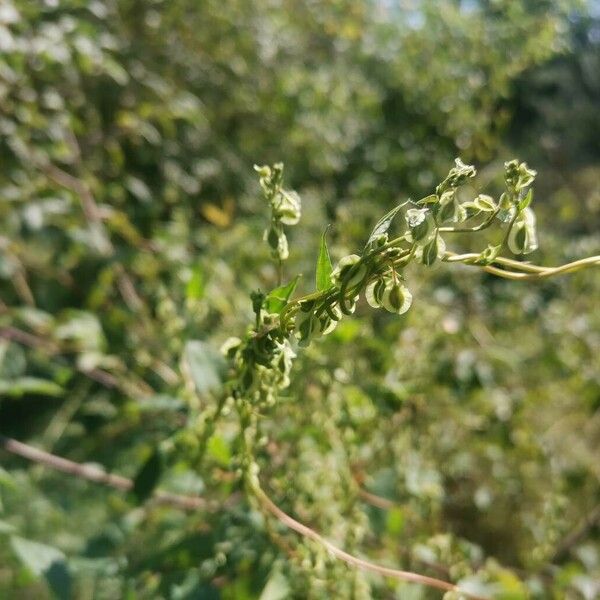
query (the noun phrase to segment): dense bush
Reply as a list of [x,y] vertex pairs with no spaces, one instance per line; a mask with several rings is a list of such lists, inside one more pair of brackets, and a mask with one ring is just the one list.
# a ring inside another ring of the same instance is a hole
[[[439,591],[359,572],[264,514],[256,495],[244,493],[240,422],[221,385],[230,379],[217,349],[231,336],[242,338],[255,317],[249,294],[277,288],[280,268],[261,238],[270,211],[251,165],[285,161],[287,185],[302,196],[302,220],[294,228],[296,196],[287,198],[288,215],[274,214],[274,238],[290,237],[282,283],[301,273],[295,297],[313,292],[314,264],[324,227],[333,263],[363,247],[378,217],[401,202],[433,193],[455,155],[485,167],[467,184],[461,203],[485,191],[497,200],[504,189],[503,159],[517,153],[539,171],[535,202],[541,246],[530,258],[537,264],[554,265],[599,253],[598,55],[598,21],[593,8],[570,2],[493,1],[404,3],[212,0],[3,1],[0,13],[0,433],[81,463],[93,462],[136,481],[128,494],[26,463],[3,452],[0,476],[0,596],[99,598],[436,598]],[[266,493],[282,508],[355,556],[472,586],[483,596],[502,598],[595,598],[600,592],[598,449],[600,393],[598,271],[590,270],[537,282],[504,281],[485,271],[437,262],[432,268],[406,267],[414,307],[400,316],[372,310],[363,302],[326,337],[297,354],[289,386],[259,409],[262,435],[255,453]],[[207,500],[193,512],[148,499],[156,488]],[[457,234],[452,249],[477,253],[500,239],[486,230],[477,236]]]

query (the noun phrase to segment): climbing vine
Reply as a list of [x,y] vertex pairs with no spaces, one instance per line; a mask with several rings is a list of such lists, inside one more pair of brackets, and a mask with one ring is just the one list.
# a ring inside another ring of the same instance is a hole
[[[355,557],[338,548],[314,531],[286,514],[272,502],[261,485],[257,449],[265,444],[261,423],[266,413],[276,405],[281,394],[289,386],[293,363],[298,351],[319,338],[330,334],[344,317],[353,313],[362,295],[371,307],[400,315],[409,310],[414,300],[406,270],[413,263],[428,267],[441,263],[459,263],[483,269],[494,275],[510,279],[539,279],[600,264],[600,257],[595,256],[558,267],[544,267],[502,256],[506,250],[522,257],[538,248],[535,217],[532,207],[535,172],[526,163],[512,160],[504,165],[504,191],[497,200],[486,194],[467,195],[477,170],[457,158],[454,166],[431,194],[416,201],[407,200],[392,209],[377,222],[361,252],[342,257],[334,266],[331,260],[326,239],[327,228],[322,236],[315,271],[315,291],[299,297],[294,297],[299,275],[282,284],[283,265],[289,254],[285,227],[298,224],[301,213],[301,201],[296,192],[283,188],[283,164],[256,167],[265,201],[270,209],[270,221],[264,235],[277,265],[280,285],[268,292],[256,291],[250,295],[255,319],[242,338],[229,338],[221,348],[229,363],[229,376],[216,412],[206,422],[203,446],[225,406],[235,407],[240,427],[238,470],[249,496],[261,509],[304,536],[315,541],[332,555],[356,567],[446,590],[449,595],[477,596],[444,581],[382,567]],[[474,253],[458,254],[449,248],[451,236],[458,233],[477,234],[493,225],[499,229],[498,241]],[[404,211],[404,224],[396,234],[391,233]]]

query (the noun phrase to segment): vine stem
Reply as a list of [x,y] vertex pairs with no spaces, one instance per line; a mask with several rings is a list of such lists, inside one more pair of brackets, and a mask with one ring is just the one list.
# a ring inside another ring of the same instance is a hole
[[325,548],[332,556],[352,566],[387,577],[402,581],[415,583],[445,591],[452,591],[463,595],[474,600],[490,600],[483,597],[472,594],[449,582],[409,571],[405,571],[382,566],[355,556],[337,547],[311,528],[296,520],[281,509],[273,502],[259,484],[256,478],[250,478],[250,486],[253,493],[263,508],[283,524],[297,533],[316,542]]
[[544,267],[500,257],[496,258],[493,262],[499,266],[490,265],[484,266],[475,264],[474,261],[478,259],[480,255],[472,253],[459,255],[449,251],[444,254],[444,261],[449,262],[460,262],[472,266],[478,267],[492,274],[505,278],[515,280],[537,280],[551,277],[560,274],[574,272],[590,266],[600,266],[600,255],[593,256],[582,259],[554,267]]

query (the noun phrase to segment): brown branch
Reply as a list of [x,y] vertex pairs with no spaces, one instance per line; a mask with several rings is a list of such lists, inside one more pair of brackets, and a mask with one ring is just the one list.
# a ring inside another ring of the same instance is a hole
[[[81,464],[49,453],[0,434],[0,448],[31,461],[74,476],[123,491],[131,491],[134,484],[132,480],[118,475],[107,473],[101,468],[90,465]],[[209,505],[206,499],[195,496],[184,496],[158,490],[153,494],[153,499],[158,503],[171,505],[186,510],[207,509]]]
[[279,508],[267,495],[257,482],[250,482],[251,490],[263,508],[287,527],[306,537],[315,541],[325,548],[336,558],[352,566],[387,577],[407,582],[415,583],[445,591],[453,591],[475,600],[490,600],[472,594],[449,582],[416,573],[385,567],[357,557],[350,554],[334,545],[314,530],[296,520]]
[[365,502],[380,509],[385,510],[389,510],[395,507],[396,505],[394,502],[388,499],[374,494],[369,492],[362,488],[359,488],[358,492],[358,496]]

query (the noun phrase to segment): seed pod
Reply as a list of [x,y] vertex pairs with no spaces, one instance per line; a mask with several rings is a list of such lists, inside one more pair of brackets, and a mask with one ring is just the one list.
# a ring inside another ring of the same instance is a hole
[[276,218],[282,223],[286,225],[294,225],[298,223],[301,215],[301,201],[299,195],[293,191],[282,190],[276,200],[276,206],[273,212]]
[[281,230],[274,225],[272,225],[268,230],[266,234],[266,240],[271,248],[276,251],[278,247]]
[[438,235],[436,235],[422,248],[421,257],[421,261],[424,265],[429,266],[433,265],[436,261],[444,255],[446,248],[444,240]]
[[379,308],[382,304],[383,295],[387,285],[388,281],[384,278],[380,278],[373,281],[368,285],[365,291],[365,297],[369,305],[374,308]]
[[341,310],[343,314],[348,315],[353,314],[355,310],[358,296],[350,299],[345,297],[344,295],[340,294],[339,301],[339,305]]
[[280,260],[286,260],[289,256],[289,251],[287,238],[285,233],[281,233],[279,237],[277,246],[276,255]]
[[398,314],[403,314],[410,308],[412,301],[412,295],[406,287],[393,281],[392,284],[386,287],[383,295],[382,302],[383,307],[390,312]]
[[298,333],[299,343],[302,347],[308,345],[313,338],[320,334],[321,324],[319,318],[317,318],[313,312],[306,313],[300,312],[296,317],[296,329]]
[[497,208],[495,203],[492,197],[488,195],[483,194],[479,194],[473,201],[473,202],[478,209],[485,212],[493,212]]
[[220,350],[221,354],[229,358],[233,358],[236,353],[242,342],[240,338],[236,337],[229,337],[221,346]]
[[341,319],[342,313],[341,309],[340,308],[337,304],[333,304],[333,305],[326,304],[325,309],[330,319],[334,321],[338,321]]
[[367,267],[361,262],[361,258],[357,255],[353,254],[342,258],[334,269],[331,274],[331,280],[334,285],[338,285],[343,284],[347,289],[351,289],[361,283],[367,273]]
[[444,222],[449,220],[453,220],[455,215],[456,201],[456,197],[455,190],[448,190],[441,195],[440,201],[439,210],[437,215],[440,222]]
[[406,220],[411,232],[413,240],[419,242],[427,239],[431,234],[434,228],[434,222],[429,210],[424,208],[425,209],[409,209],[406,213]]
[[512,227],[508,240],[508,244],[511,251],[516,254],[527,254],[532,252],[538,248],[535,216],[533,212],[530,208],[525,208]]
[[323,335],[327,335],[333,331],[338,324],[338,320],[333,320],[327,315],[322,315],[319,320],[320,322],[320,333]]
[[388,235],[387,233],[383,233],[378,235],[372,240],[370,245],[374,248],[380,248],[382,247],[387,243],[388,239]]

